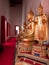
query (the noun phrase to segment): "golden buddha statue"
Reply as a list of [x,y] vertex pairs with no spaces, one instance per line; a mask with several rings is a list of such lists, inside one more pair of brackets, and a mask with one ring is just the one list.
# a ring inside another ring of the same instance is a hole
[[27,28],[28,34],[31,34],[29,35],[34,34],[34,13],[30,8],[30,11],[28,13],[28,23]]
[[47,32],[48,32],[47,29],[47,18],[46,14],[43,14],[43,8],[41,4],[40,5],[38,9],[38,11],[39,15],[36,17],[35,18],[36,25],[35,26],[35,32],[34,36],[36,40],[41,40],[46,41],[47,39],[47,35],[48,37]]
[[23,33],[23,38],[24,36],[23,40],[30,41],[28,40],[33,40],[34,30],[34,14],[32,10],[30,8],[30,11],[28,13],[28,21],[27,25],[25,21],[23,27],[24,28]]

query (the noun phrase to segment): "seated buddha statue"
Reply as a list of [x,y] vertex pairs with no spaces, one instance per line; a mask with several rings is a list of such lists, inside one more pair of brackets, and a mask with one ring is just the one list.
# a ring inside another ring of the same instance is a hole
[[27,29],[29,35],[30,33],[30,35],[34,33],[34,13],[30,8],[30,11],[28,13],[28,22]]
[[30,8],[30,11],[28,13],[28,22],[27,25],[25,21],[24,23],[24,25],[23,36],[24,38],[22,39],[29,40],[33,40],[34,34],[34,14]]

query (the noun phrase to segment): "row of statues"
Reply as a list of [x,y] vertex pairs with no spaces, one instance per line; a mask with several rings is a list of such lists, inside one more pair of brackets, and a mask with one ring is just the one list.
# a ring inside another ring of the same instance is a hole
[[40,13],[35,17],[34,18],[34,14],[32,10],[30,8],[30,12],[28,14],[28,23],[24,22],[23,29],[24,36],[29,36],[27,37],[31,36],[31,38],[33,34],[34,40],[39,40],[37,41],[41,40],[46,41],[48,37],[48,29],[47,22],[48,24],[47,20],[48,22],[47,17],[47,15],[43,13],[43,8],[41,4],[40,5],[38,9],[38,13]]

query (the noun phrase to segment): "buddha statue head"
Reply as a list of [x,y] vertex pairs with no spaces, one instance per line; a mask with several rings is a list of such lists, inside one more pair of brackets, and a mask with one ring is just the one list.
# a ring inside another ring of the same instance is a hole
[[28,21],[30,22],[34,21],[34,13],[30,7],[30,11],[28,13]]
[[38,8],[38,12],[40,16],[41,15],[43,14],[43,5],[42,7],[41,2]]

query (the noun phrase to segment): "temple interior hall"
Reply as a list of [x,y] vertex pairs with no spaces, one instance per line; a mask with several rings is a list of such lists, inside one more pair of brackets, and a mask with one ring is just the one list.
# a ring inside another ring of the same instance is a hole
[[49,65],[49,0],[0,0],[0,65]]

